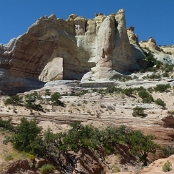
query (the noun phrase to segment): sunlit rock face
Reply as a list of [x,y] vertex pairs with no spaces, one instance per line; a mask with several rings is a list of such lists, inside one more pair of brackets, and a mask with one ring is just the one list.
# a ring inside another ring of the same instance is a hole
[[106,81],[111,80],[118,77],[122,74],[135,70],[139,68],[133,56],[133,54],[129,41],[126,28],[126,24],[124,10],[119,10],[117,14],[113,14],[108,16],[104,18],[102,23],[100,23],[100,26],[96,37],[97,39],[97,53],[95,57],[96,61],[96,66],[92,68],[90,72],[87,73],[83,76],[82,81],[83,82],[90,80],[95,81]]
[[5,88],[22,87],[37,87],[40,81],[47,81],[63,79],[76,79],[84,81],[93,80],[109,80],[119,76],[123,73],[133,71],[139,68],[135,60],[127,34],[125,16],[124,10],[119,10],[118,13],[107,16],[102,14],[96,14],[94,19],[87,19],[73,14],[66,20],[58,18],[54,15],[47,17],[43,17],[39,19],[30,27],[26,33],[15,39],[12,39],[7,45],[0,45],[0,77],[1,91]]

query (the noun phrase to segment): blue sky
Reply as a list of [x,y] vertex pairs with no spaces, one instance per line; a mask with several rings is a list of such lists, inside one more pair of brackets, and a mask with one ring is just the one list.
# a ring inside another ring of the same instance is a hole
[[102,12],[108,15],[112,13],[116,13],[119,9],[124,8],[126,12],[126,16],[127,28],[131,26],[135,26],[135,33],[139,35],[139,40],[147,40],[150,36],[154,37],[159,45],[167,45],[174,44],[174,0],[0,0],[0,43],[6,44],[11,39],[25,33],[29,27],[39,18],[42,16],[48,16],[54,13],[59,18],[67,19],[70,14],[78,14],[79,16],[83,16],[87,18],[94,18],[94,14]]

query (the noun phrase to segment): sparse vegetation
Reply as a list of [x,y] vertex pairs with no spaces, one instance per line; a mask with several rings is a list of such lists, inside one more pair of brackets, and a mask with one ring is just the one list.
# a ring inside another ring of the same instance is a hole
[[12,142],[14,147],[19,150],[22,151],[28,152],[32,154],[41,154],[42,150],[42,141],[41,132],[42,128],[37,126],[37,121],[35,120],[29,121],[25,118],[22,118],[21,121],[20,126],[19,124],[16,128],[16,133],[13,137],[13,138]]
[[122,91],[123,93],[124,94],[128,96],[132,96],[134,92],[134,89],[130,88],[127,88]]
[[30,94],[27,94],[25,97],[25,106],[27,109],[39,111],[45,112],[44,111],[40,103],[37,103],[37,100],[40,99],[40,96],[36,91]]
[[48,174],[54,171],[52,170],[54,169],[53,165],[49,164],[45,164],[47,165],[43,165],[40,169],[41,174]]
[[169,84],[168,84],[158,84],[155,88],[154,86],[154,90],[157,92],[162,92],[160,93],[165,92],[171,87]]
[[167,161],[162,167],[162,171],[164,172],[168,172],[172,170],[171,168],[172,164],[171,162],[167,160]]
[[168,157],[174,154],[174,145],[169,145],[164,147],[163,146],[162,151],[165,157]]
[[156,60],[153,55],[150,51],[149,49],[149,52],[146,57],[144,61],[146,61],[144,63],[144,67],[139,71],[142,73],[144,73],[150,71],[154,71],[152,72],[156,71],[162,67],[163,65],[160,61]]
[[145,109],[141,107],[139,107],[138,106],[134,108],[133,111],[132,115],[135,117],[141,117],[139,116],[143,117],[145,116],[144,109],[145,111]]
[[45,90],[45,95],[48,96],[52,95],[51,94],[50,90],[48,89]]
[[52,93],[50,100],[53,106],[60,106],[64,107],[66,105],[61,101],[60,100],[61,96],[60,93],[56,92],[53,94]]
[[147,91],[143,89],[144,90],[140,90],[138,93],[138,96],[142,98],[144,104],[145,103],[150,103],[154,101],[154,100],[151,94],[147,92]]
[[[130,76],[122,76],[119,80],[124,82],[127,81],[132,80],[134,79]],[[135,76],[135,78],[136,78],[136,77]]]
[[10,118],[7,120],[3,120],[0,116],[0,128],[3,129],[7,130],[12,131],[14,130],[14,126],[12,124],[12,119]]
[[155,103],[158,105],[162,106],[163,109],[165,109],[166,105],[166,103],[162,100],[159,98],[155,100]]
[[15,96],[11,96],[5,100],[4,104],[7,105],[8,105],[19,106],[17,105],[21,106],[23,102],[22,97],[21,97],[18,95],[13,95]]
[[12,155],[13,154],[8,154],[5,156],[5,160],[8,161],[13,160],[14,159]]
[[153,79],[153,80],[157,79],[161,79],[161,75],[159,74],[154,73],[151,75],[143,76],[143,79]]
[[167,72],[166,72],[161,75],[164,77],[169,77],[169,73]]

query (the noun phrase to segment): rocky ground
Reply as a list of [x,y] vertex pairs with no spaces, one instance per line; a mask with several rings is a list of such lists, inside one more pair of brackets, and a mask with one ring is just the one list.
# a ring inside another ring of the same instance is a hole
[[[77,81],[61,81],[57,82],[52,82],[47,84],[44,88],[37,90],[37,92],[44,96],[45,90],[48,89],[52,92],[68,93],[80,91],[85,89],[89,91],[85,95],[79,96],[62,96],[61,101],[65,103],[65,107],[57,106],[52,107],[48,102],[43,101],[41,102],[43,107],[46,112],[31,111],[22,106],[9,106],[4,105],[4,101],[8,96],[1,96],[0,111],[1,109],[0,116],[6,119],[12,116],[14,124],[18,124],[20,122],[20,118],[25,117],[29,119],[35,118],[39,121],[39,125],[43,127],[45,130],[49,127],[55,132],[66,131],[69,127],[69,123],[76,121],[82,121],[83,124],[90,124],[95,126],[101,128],[108,126],[114,126],[125,125],[133,128],[142,130],[146,134],[154,134],[156,137],[156,142],[163,146],[171,144],[173,140],[174,136],[174,131],[173,126],[174,120],[172,115],[168,112],[174,111],[174,92],[172,87],[166,92],[161,93],[157,92],[153,92],[152,95],[155,99],[160,98],[166,103],[166,107],[164,110],[161,106],[157,105],[153,102],[148,104],[146,103],[142,103],[141,98],[136,95],[129,97],[125,95],[120,93],[114,94],[110,94],[102,95],[98,93],[93,91],[92,88],[81,88]],[[122,88],[129,87],[138,87],[138,85],[142,85],[144,87],[152,87],[157,84],[164,83],[170,83],[171,87],[173,84],[173,80],[164,78],[160,81],[136,79],[131,80],[124,82],[117,82],[117,86],[121,86]],[[129,164],[125,167],[121,166],[117,157],[116,158],[111,156],[108,160],[112,169],[114,165],[118,166],[123,171],[130,171],[135,172],[138,166],[133,166]],[[132,117],[133,108],[137,106],[145,108],[145,117]],[[11,149],[7,152],[3,150],[6,146],[2,145],[1,148],[2,153],[1,154],[1,159],[0,161],[2,167],[5,162],[5,155],[10,154]],[[162,157],[161,151],[158,151],[155,155],[151,155],[150,158],[151,161],[158,159]],[[150,170],[143,170],[142,173],[149,172],[154,173]],[[19,95],[25,95],[34,91],[30,91]],[[92,86],[92,82],[90,85]]]

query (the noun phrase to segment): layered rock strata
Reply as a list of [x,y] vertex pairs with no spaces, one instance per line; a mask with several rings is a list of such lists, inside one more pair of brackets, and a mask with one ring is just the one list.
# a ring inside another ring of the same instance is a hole
[[26,33],[15,39],[13,39],[6,45],[0,45],[0,85],[2,90],[8,86],[8,88],[31,87],[37,87],[39,83],[39,80],[44,82],[47,81],[63,79],[84,79],[81,81],[98,80],[109,80],[128,72],[138,69],[139,67],[136,61],[135,55],[129,42],[126,27],[125,15],[124,10],[119,10],[117,14],[112,14],[108,16],[101,14],[97,14],[95,18],[87,20],[86,18],[78,16],[74,14],[70,15],[66,21],[62,19],[58,18],[54,15],[47,17],[43,17],[39,19],[30,27]]

